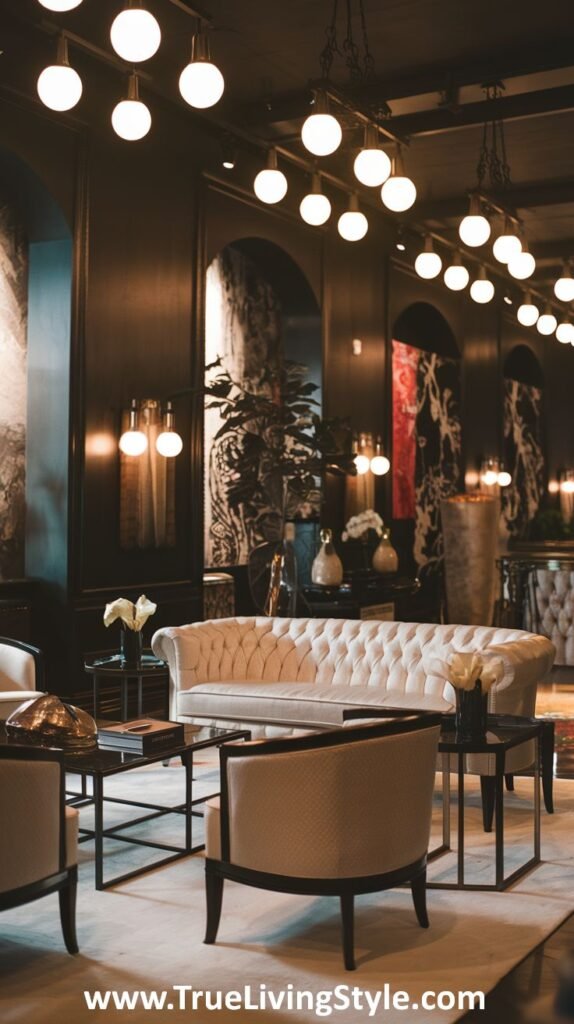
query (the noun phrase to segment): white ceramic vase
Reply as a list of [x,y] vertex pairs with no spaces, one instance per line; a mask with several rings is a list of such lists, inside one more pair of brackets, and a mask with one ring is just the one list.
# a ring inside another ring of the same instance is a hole
[[375,570],[382,574],[389,574],[398,572],[398,554],[390,542],[390,530],[384,530],[380,541],[373,555],[372,561],[372,565]]
[[332,539],[332,531],[328,529],[323,529],[320,534],[321,542],[321,547],[312,564],[311,577],[313,583],[320,586],[339,587],[343,580],[343,565],[333,546]]

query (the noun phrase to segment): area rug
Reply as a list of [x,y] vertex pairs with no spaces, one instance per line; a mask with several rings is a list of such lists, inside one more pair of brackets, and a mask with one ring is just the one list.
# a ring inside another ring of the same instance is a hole
[[[268,893],[226,883],[220,934],[216,946],[203,946],[204,915],[203,860],[201,854],[148,873],[113,890],[97,893],[93,887],[93,861],[89,846],[82,846],[78,909],[79,957],[68,957],[62,945],[56,896],[0,916],[0,1020],[5,1024],[78,1024],[89,1021],[184,1021],[247,1024],[284,1024],[332,1018],[348,1024],[375,1019],[396,1023],[427,1020],[447,1024],[465,1015],[464,1004],[423,1012],[421,1004],[424,992],[488,991],[574,910],[574,782],[557,781],[555,814],[543,816],[543,863],[507,893],[429,891],[428,899],[431,928],[418,928],[407,889],[358,898],[356,908],[357,972],[344,972],[341,959],[338,901]],[[109,794],[137,798],[143,791],[152,801],[178,800],[183,782],[180,767],[150,769],[110,779]],[[507,795],[507,864],[508,870],[531,850],[531,780],[520,778],[515,793]],[[469,872],[490,881],[493,839],[482,834],[477,786],[470,780],[467,823]],[[143,1009],[140,1000],[133,1010],[88,1010],[84,996],[97,990],[133,993],[166,992],[164,1009]],[[112,871],[128,870],[151,852],[110,842],[105,867]],[[199,999],[197,1011],[191,1008],[192,990],[209,991],[216,1008],[218,991],[247,995],[252,1007],[236,1002],[212,1011]],[[165,839],[181,839],[182,819],[174,817],[155,825]],[[391,1006],[396,992],[408,993],[411,1010]],[[450,865],[441,859],[433,864],[432,876],[446,877]],[[208,767],[204,786],[213,788],[213,769]],[[438,800],[434,842],[438,842]]]

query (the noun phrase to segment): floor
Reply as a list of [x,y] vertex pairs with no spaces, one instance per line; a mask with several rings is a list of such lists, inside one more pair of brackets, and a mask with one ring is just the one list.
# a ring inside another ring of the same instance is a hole
[[[480,1020],[484,1024],[561,1024],[551,1011],[558,984],[558,972],[566,957],[570,957],[570,972],[574,971],[572,952],[574,948],[574,914],[500,982],[487,998],[485,1010],[468,1013],[463,1020],[466,1024]],[[574,668],[560,668],[554,670],[552,681],[538,688],[537,715],[556,718],[556,751],[555,772],[558,777],[574,779]]]

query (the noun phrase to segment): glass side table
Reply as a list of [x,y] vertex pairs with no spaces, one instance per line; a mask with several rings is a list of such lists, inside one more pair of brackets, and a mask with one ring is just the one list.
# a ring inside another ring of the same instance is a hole
[[[457,739],[454,716],[444,716],[439,744],[439,752],[445,759],[453,755],[457,758],[457,860],[456,883],[429,881],[428,888],[457,889],[487,891],[504,891],[540,863],[541,777],[541,763],[546,776],[548,769],[548,751],[553,742],[553,722],[509,716],[489,715],[486,737],[477,741],[462,741]],[[494,757],[495,801],[495,884],[470,884],[465,881],[465,757],[471,754],[480,754]],[[505,759],[508,751],[532,740],[535,745],[533,777],[533,838],[532,855],[505,877],[504,856],[504,799]],[[450,806],[451,784],[451,771],[443,771],[443,844],[430,854],[429,859],[433,859],[451,850]]]
[[[143,696],[144,682],[151,680],[163,681],[167,695],[169,691],[169,669],[167,664],[150,653],[144,653],[138,667],[126,667],[119,653],[90,656],[84,663],[85,672],[92,676],[93,694],[93,715],[97,721],[100,717],[100,684],[102,680],[118,682],[120,690],[120,709],[121,721],[127,721],[130,684],[134,683],[137,687],[137,716],[143,716]],[[168,712],[166,707],[166,718]]]

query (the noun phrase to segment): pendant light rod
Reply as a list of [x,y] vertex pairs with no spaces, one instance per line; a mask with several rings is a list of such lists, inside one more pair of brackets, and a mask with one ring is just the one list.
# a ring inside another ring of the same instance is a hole
[[[104,49],[86,39],[86,38],[68,30],[63,30],[55,23],[44,20],[39,25],[47,35],[60,37],[66,44],[70,43],[77,49],[86,53],[125,75],[127,65],[125,61],[113,54],[110,50]],[[138,68],[138,78],[152,82],[152,76],[143,69]]]
[[167,2],[189,16],[199,19],[204,26],[213,27],[213,20],[210,14],[203,9],[192,6],[185,1],[187,0],[167,0]]

